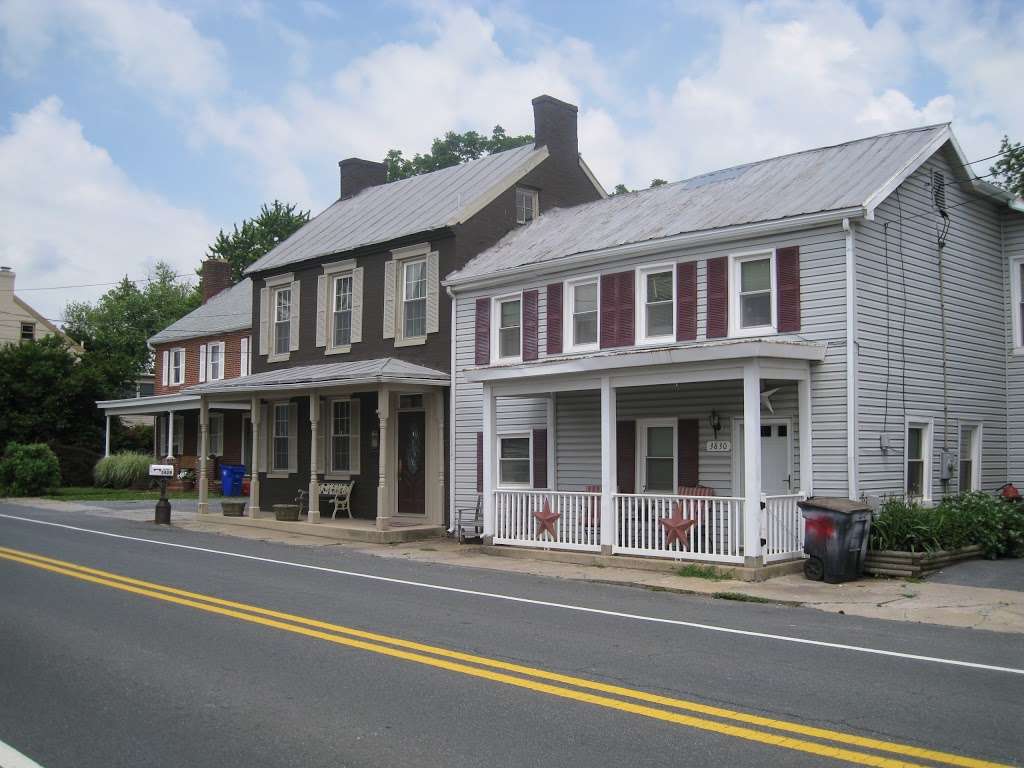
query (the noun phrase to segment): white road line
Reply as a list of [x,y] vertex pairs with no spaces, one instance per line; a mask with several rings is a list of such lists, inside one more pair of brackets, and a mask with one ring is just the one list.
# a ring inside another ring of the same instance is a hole
[[753,631],[667,618],[648,616],[481,591],[414,581],[288,561],[208,548],[130,536],[69,525],[0,513],[1,518],[60,528],[102,536],[279,565],[376,581],[505,601],[612,617],[629,620],[671,625],[722,633],[884,656],[990,671],[1024,675],[1024,668],[1015,668],[915,654]]
[[39,764],[19,752],[2,741],[0,741],[0,768],[43,768]]

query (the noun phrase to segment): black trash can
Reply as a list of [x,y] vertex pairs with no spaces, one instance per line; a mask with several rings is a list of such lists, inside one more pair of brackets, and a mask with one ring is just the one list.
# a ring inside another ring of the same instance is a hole
[[807,579],[834,583],[857,579],[861,574],[867,549],[872,511],[870,507],[862,502],[843,498],[821,497],[813,497],[798,503],[805,522],[804,552],[810,557],[804,562],[804,573]]

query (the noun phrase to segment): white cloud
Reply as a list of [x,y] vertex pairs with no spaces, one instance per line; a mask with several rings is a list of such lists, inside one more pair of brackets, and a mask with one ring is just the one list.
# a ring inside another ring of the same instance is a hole
[[[76,285],[115,281],[126,275],[134,279],[150,274],[155,261],[165,260],[183,274],[193,272],[217,230],[200,212],[178,208],[156,194],[139,188],[114,162],[107,151],[87,141],[80,124],[63,114],[60,100],[50,96],[27,113],[15,115],[8,133],[0,133],[0,204],[5,223],[0,235],[0,263],[12,266],[17,274],[17,287]],[[49,318],[57,318],[68,300],[96,298],[105,288],[67,291],[41,291],[22,294],[26,300]]]

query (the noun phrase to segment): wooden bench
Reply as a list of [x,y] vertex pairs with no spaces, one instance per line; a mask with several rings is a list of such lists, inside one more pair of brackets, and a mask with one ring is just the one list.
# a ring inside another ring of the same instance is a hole
[[[352,514],[350,500],[355,481],[340,481],[338,482],[318,482],[318,494],[321,498],[325,497],[331,500],[333,507],[332,519],[336,518],[339,511],[344,511],[351,520]],[[300,489],[296,499],[301,511],[305,505],[308,494],[308,489]]]

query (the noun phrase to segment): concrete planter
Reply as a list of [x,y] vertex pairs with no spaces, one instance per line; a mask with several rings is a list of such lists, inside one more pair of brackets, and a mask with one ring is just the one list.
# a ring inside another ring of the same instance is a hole
[[244,515],[245,502],[222,502],[222,511],[224,516],[236,517],[240,517]]
[[910,552],[875,550],[868,550],[864,564],[864,574],[917,578],[937,571],[953,563],[982,556],[982,546],[972,545],[955,550],[928,552]]
[[294,522],[299,520],[299,506],[292,504],[276,504],[272,506],[276,521],[290,521]]

